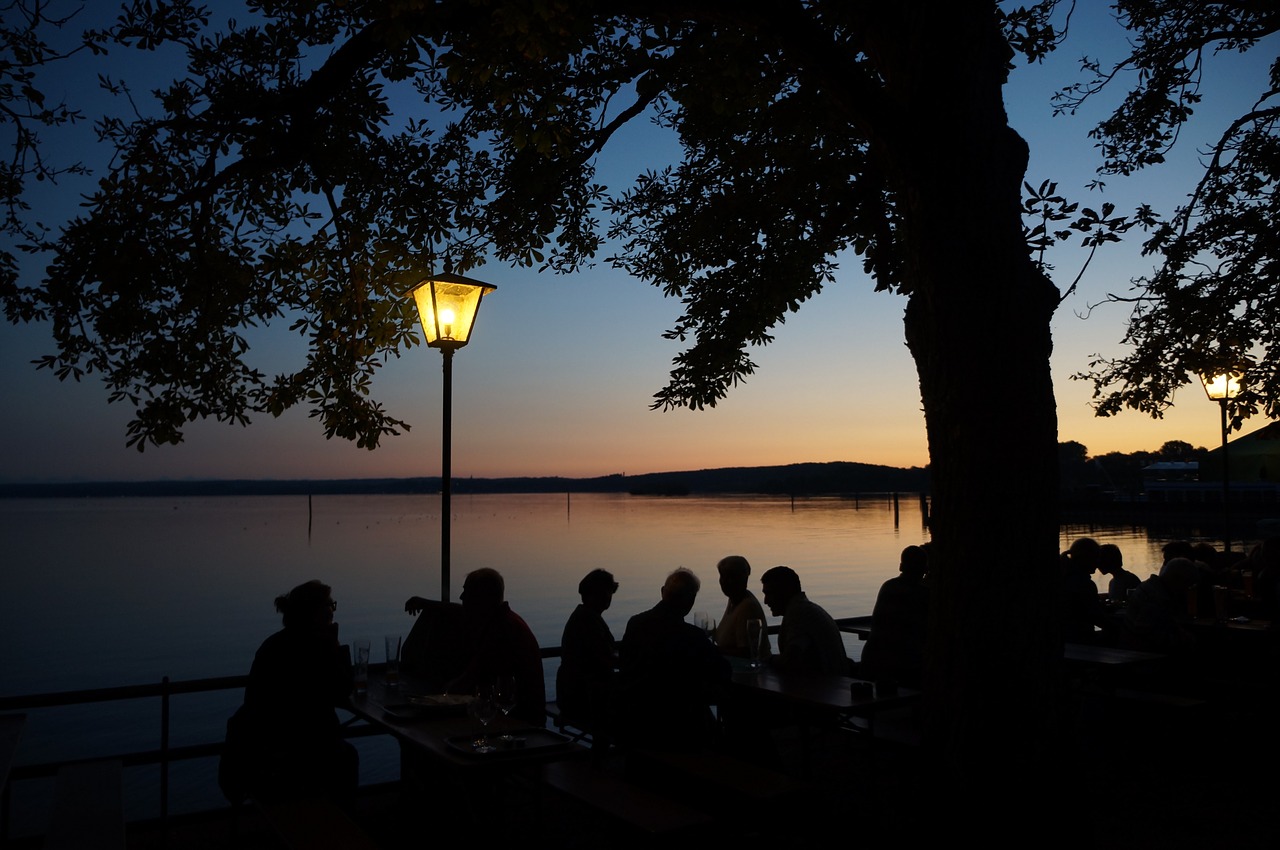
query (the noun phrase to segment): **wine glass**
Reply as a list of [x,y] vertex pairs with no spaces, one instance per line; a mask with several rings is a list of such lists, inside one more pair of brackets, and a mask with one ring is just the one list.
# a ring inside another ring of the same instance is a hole
[[498,676],[496,683],[496,705],[505,718],[517,706],[517,693],[515,676],[510,675]]
[[487,727],[495,718],[497,714],[497,704],[494,697],[494,691],[492,685],[480,685],[475,688],[474,697],[468,707],[469,713],[480,722],[482,729],[481,735],[474,743],[474,748],[477,753],[485,754],[493,752],[496,748],[490,744],[487,734]]

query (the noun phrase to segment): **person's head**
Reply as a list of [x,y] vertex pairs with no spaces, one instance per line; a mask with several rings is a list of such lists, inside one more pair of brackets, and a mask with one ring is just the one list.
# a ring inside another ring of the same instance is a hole
[[276,611],[282,614],[284,628],[310,630],[323,630],[333,623],[336,605],[331,596],[331,588],[318,580],[311,580],[294,588],[287,594],[279,596],[275,599]]
[[1185,558],[1193,561],[1195,557],[1194,549],[1191,543],[1185,540],[1177,540],[1165,544],[1162,548],[1163,561],[1166,563],[1176,558]]
[[1167,592],[1175,599],[1181,599],[1188,589],[1198,584],[1200,577],[1200,570],[1195,561],[1188,558],[1178,557],[1167,561],[1160,569],[1158,574]]
[[725,596],[735,603],[743,597],[747,590],[751,567],[745,557],[738,555],[731,555],[720,560],[717,565],[720,587]]
[[619,586],[610,572],[602,569],[595,569],[590,572],[579,582],[578,590],[584,606],[601,614],[610,607],[612,598]]
[[700,582],[694,573],[686,568],[681,567],[669,574],[661,590],[662,600],[677,610],[683,618],[693,608],[700,586]]
[[1093,538],[1083,537],[1075,540],[1066,553],[1071,567],[1075,570],[1090,575],[1097,570],[1100,546]]
[[775,616],[783,616],[790,601],[798,594],[802,592],[800,579],[797,573],[788,566],[777,566],[766,571],[761,577],[764,604],[770,608],[771,613]]
[[482,568],[469,573],[464,580],[463,590],[459,598],[465,608],[477,611],[499,607],[504,600],[505,592],[504,580],[499,572],[490,568]]
[[911,578],[921,578],[926,574],[928,565],[927,552],[923,547],[913,545],[903,549],[900,558],[900,572]]
[[1098,558],[1098,570],[1106,575],[1112,575],[1123,567],[1123,556],[1118,546],[1114,544],[1102,544],[1099,549]]
[[1221,559],[1220,554],[1216,548],[1210,543],[1202,541],[1194,544],[1192,548],[1193,552],[1193,559],[1206,565],[1212,569],[1216,569],[1220,564]]

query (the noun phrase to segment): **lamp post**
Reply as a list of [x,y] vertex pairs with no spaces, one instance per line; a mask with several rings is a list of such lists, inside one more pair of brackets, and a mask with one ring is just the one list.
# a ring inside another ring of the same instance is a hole
[[423,278],[410,292],[416,303],[427,345],[440,350],[443,357],[442,453],[441,490],[441,600],[447,602],[450,594],[451,455],[452,360],[455,351],[468,343],[483,296],[495,290],[496,286],[450,273],[444,273]]
[[1231,401],[1239,395],[1241,374],[1237,372],[1225,372],[1214,375],[1202,375],[1201,379],[1208,398],[1219,404],[1221,415],[1221,440],[1223,472],[1222,478],[1223,526],[1224,552],[1230,552],[1230,513],[1229,502],[1230,480],[1228,448],[1228,408]]

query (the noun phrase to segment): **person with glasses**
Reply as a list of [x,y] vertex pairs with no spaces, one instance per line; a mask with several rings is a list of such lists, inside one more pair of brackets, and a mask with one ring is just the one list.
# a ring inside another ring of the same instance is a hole
[[347,649],[338,644],[338,625],[334,619],[337,606],[328,585],[313,579],[276,598],[275,609],[282,615],[283,628],[266,639],[258,650],[251,668],[243,706],[228,723],[228,738],[220,768],[220,784],[233,803],[248,797],[262,801],[307,797],[327,797],[345,805],[353,801],[358,779],[358,753],[342,738],[335,707],[347,704],[351,686],[351,669]]

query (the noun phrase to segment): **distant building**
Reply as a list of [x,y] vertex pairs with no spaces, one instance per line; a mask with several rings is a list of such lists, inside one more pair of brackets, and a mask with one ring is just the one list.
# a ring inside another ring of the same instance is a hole
[[[1280,421],[1276,421],[1229,441],[1228,452],[1231,483],[1245,483],[1280,484]],[[1201,481],[1222,481],[1222,447],[1210,451],[1201,471]]]
[[[1229,441],[1227,454],[1230,470],[1229,483],[1232,501],[1274,503],[1280,493],[1280,422],[1272,422],[1252,432]],[[1207,453],[1204,462],[1158,462],[1143,468],[1143,480],[1147,501],[1159,503],[1204,503],[1221,502],[1222,486],[1222,446]]]

